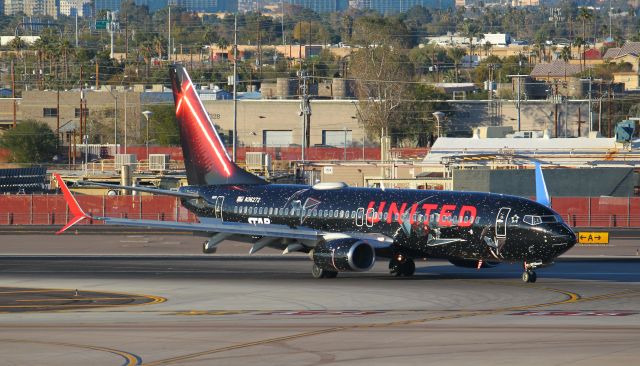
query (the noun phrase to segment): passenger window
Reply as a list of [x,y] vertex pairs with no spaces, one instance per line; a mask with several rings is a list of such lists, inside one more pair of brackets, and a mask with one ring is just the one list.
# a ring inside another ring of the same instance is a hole
[[273,208],[271,207],[269,207],[268,211],[268,215],[272,215],[273,213]]
[[340,210],[339,215],[340,218],[344,218],[344,210]]

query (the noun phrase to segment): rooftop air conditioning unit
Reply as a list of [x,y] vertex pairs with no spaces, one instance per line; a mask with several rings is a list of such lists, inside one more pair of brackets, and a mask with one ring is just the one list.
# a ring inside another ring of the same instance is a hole
[[115,157],[115,170],[117,171],[121,170],[122,166],[125,165],[135,165],[137,162],[137,155],[133,154],[116,154]]
[[149,171],[165,171],[169,169],[170,155],[168,154],[149,154]]
[[271,170],[271,159],[269,154],[262,152],[247,152],[245,159],[246,163],[246,167],[251,170],[259,170],[264,169]]

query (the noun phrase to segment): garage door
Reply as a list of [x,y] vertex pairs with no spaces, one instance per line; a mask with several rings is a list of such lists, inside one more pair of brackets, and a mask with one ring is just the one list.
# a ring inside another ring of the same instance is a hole
[[[322,140],[323,145],[341,147],[345,146],[345,130],[323,130]],[[346,134],[346,145],[350,146],[352,142],[352,131],[347,129]]]
[[263,145],[270,147],[283,147],[290,146],[293,142],[293,135],[291,130],[263,130]]

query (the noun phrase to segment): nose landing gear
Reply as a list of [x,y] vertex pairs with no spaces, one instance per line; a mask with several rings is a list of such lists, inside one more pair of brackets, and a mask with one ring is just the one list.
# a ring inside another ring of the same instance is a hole
[[537,275],[535,271],[536,268],[543,266],[543,262],[538,262],[530,263],[524,262],[524,271],[522,275],[522,278],[523,282],[528,283],[535,283],[537,279]]
[[522,277],[523,282],[528,283],[535,283],[537,279],[537,275],[535,271],[531,270],[525,270],[527,271],[523,272]]
[[415,264],[414,260],[405,256],[401,254],[397,254],[395,257],[390,260],[389,265],[389,270],[390,274],[400,277],[400,276],[404,276],[409,277],[414,275],[415,271]]

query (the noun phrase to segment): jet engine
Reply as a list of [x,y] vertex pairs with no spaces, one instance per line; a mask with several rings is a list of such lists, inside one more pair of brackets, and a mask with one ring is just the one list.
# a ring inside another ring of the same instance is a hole
[[[478,260],[470,259],[449,259],[449,262],[454,265],[459,267],[470,268],[477,268],[478,264]],[[483,261],[481,267],[479,268],[492,268],[498,265],[500,263],[496,262],[491,262]]]
[[375,262],[375,250],[369,243],[357,239],[345,238],[326,241],[318,244],[312,252],[312,258],[316,265],[322,269],[330,271],[336,271],[340,272],[347,271],[363,272],[371,269]]

